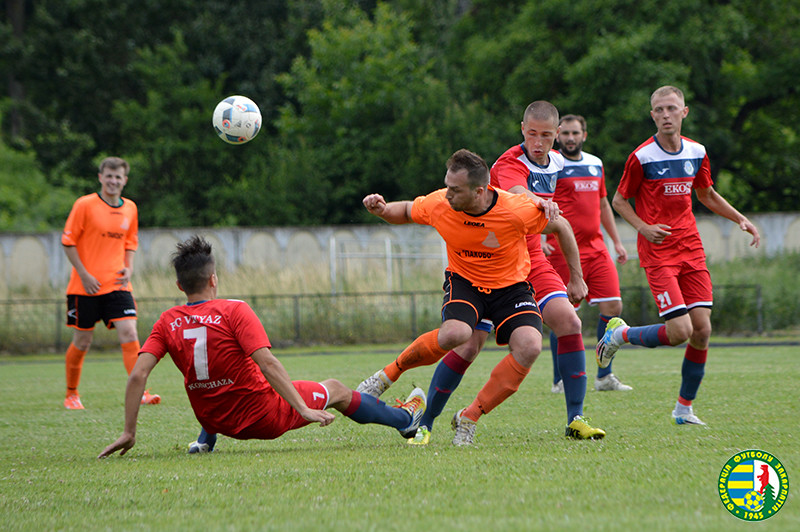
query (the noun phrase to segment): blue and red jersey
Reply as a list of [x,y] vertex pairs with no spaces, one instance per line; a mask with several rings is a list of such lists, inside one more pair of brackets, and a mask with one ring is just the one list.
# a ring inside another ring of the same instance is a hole
[[617,190],[626,199],[635,198],[635,212],[646,224],[667,224],[671,235],[660,245],[652,244],[640,234],[637,243],[641,267],[683,263],[687,258],[705,256],[692,207],[691,190],[707,188],[713,185],[710,173],[710,163],[704,146],[686,137],[681,137],[681,149],[675,153],[666,151],[653,136],[638,147],[628,158],[623,175]]

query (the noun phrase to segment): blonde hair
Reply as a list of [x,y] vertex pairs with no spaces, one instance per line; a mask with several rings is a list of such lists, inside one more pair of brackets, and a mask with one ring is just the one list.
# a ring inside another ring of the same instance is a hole
[[666,85],[659,88],[655,90],[652,94],[650,99],[651,107],[655,98],[660,97],[667,96],[670,94],[676,94],[680,98],[681,102],[685,104],[685,100],[683,92],[679,88],[670,85]]

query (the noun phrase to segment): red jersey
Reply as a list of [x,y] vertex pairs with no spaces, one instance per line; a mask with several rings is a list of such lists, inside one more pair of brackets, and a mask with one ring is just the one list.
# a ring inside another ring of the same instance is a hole
[[453,210],[445,197],[446,189],[441,189],[428,195],[415,198],[410,214],[415,223],[433,226],[446,242],[448,261],[448,269],[467,279],[476,286],[490,289],[506,287],[525,280],[530,270],[530,260],[523,237],[527,234],[541,233],[548,221],[534,201],[524,196],[510,193],[489,186],[487,190],[496,192],[494,201],[487,211],[479,215],[473,215]]
[[[76,247],[81,261],[91,275],[95,277],[100,284],[100,290],[94,296],[120,290],[131,291],[130,282],[125,286],[115,284],[119,271],[125,267],[124,259],[126,251],[135,251],[138,246],[138,211],[134,202],[121,197],[121,205],[111,206],[102,199],[97,192],[82,197],[76,200],[66,222],[61,241],[63,245]],[[74,267],[73,266],[66,294],[71,295],[88,295]]]
[[264,394],[276,394],[251,356],[258,349],[271,346],[264,328],[252,309],[244,301],[215,299],[199,303],[173,307],[162,314],[139,352],[153,353],[160,361],[167,352],[183,375],[187,394],[198,421],[209,432],[234,435],[270,413],[268,401],[262,400]]
[[691,192],[695,188],[707,188],[713,185],[710,173],[710,164],[704,145],[682,136],[681,149],[675,153],[664,151],[654,136],[638,147],[628,158],[623,175],[617,190],[626,199],[635,198],[635,213],[647,224],[667,224],[671,233],[659,246],[650,242],[639,233],[637,245],[641,267],[681,264],[690,258],[704,257],[704,251],[692,210]]
[[[564,168],[558,172],[554,199],[562,211],[563,215],[571,224],[581,255],[607,252],[601,229],[600,210],[600,200],[607,196],[604,178],[604,169],[602,161],[592,154],[581,152],[581,160],[564,159]],[[555,247],[554,253],[561,253],[558,240],[555,235],[551,234],[547,236],[547,242]]]
[[[516,185],[523,186],[538,196],[545,199],[551,199],[555,193],[558,174],[564,167],[564,158],[558,151],[552,150],[548,154],[549,161],[547,166],[541,166],[529,159],[523,145],[518,145],[512,147],[500,156],[491,169],[491,185],[504,190],[508,190]],[[541,247],[541,235],[528,235],[527,240],[528,248],[532,261],[545,260]]]

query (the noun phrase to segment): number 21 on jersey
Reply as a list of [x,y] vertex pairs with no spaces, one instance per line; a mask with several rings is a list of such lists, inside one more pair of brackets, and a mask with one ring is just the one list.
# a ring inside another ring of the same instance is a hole
[[659,307],[662,309],[666,308],[672,305],[671,299],[668,292],[664,292],[657,295],[658,303]]

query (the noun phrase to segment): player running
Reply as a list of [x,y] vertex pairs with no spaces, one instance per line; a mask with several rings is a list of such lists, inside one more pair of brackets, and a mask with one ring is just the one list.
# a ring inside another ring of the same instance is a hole
[[[612,202],[613,207],[639,233],[637,244],[639,259],[664,324],[630,327],[619,317],[609,321],[604,335],[596,348],[598,366],[605,367],[610,363],[620,346],[626,343],[648,347],[681,344],[688,340],[682,365],[682,379],[678,400],[671,415],[675,424],[706,425],[693,412],[692,404],[703,378],[711,331],[712,283],[706,264],[703,246],[692,210],[691,194],[694,189],[699,201],[713,212],[728,219],[753,236],[751,246],[758,247],[760,240],[759,232],[753,224],[726,201],[712,186],[709,159],[704,146],[681,135],[682,122],[689,112],[681,90],[672,86],[662,86],[651,94],[651,115],[658,132],[634,150],[628,158],[623,175]],[[628,200],[635,199],[635,210]]]
[[[490,173],[485,161],[471,151],[459,150],[447,161],[446,188],[410,201],[386,203],[382,196],[375,194],[365,197],[364,204],[369,212],[393,224],[415,223],[433,226],[446,242],[449,265],[445,273],[442,326],[419,337],[391,363],[362,382],[357,389],[378,397],[408,369],[432,364],[445,357],[458,356],[449,351],[464,344],[482,332],[473,332],[482,320],[491,320],[496,326],[497,345],[508,345],[511,351],[493,370],[488,381],[471,404],[456,413],[451,424],[455,432],[454,445],[473,444],[477,421],[515,393],[541,351],[541,316],[528,280],[532,262],[523,236],[557,232],[564,242],[571,242],[577,257],[577,248],[568,222],[563,218],[547,219],[538,200],[500,190],[490,185]],[[602,437],[605,432],[590,427],[578,416],[579,420],[594,437]]]
[[[605,431],[590,425],[583,412],[586,389],[585,352],[581,331],[582,324],[573,306],[587,295],[587,286],[583,280],[579,251],[571,229],[567,232],[556,232],[569,267],[569,280],[566,286],[542,252],[540,235],[527,235],[527,247],[531,264],[527,280],[534,290],[544,323],[550,327],[558,338],[558,353],[556,359],[560,375],[565,376],[563,380],[567,415],[566,436],[575,439],[598,439],[604,437]],[[552,150],[558,131],[558,110],[547,101],[537,101],[530,104],[524,112],[521,124],[523,143],[510,148],[496,161],[491,170],[491,181],[493,186],[546,203],[542,198],[552,198],[558,172],[564,167],[564,160],[560,153]],[[428,407],[415,437],[408,443],[419,445],[428,445],[434,420],[443,410],[451,395],[482,348],[493,324],[483,321],[468,342],[447,353],[437,367],[429,387]]]
[[[564,157],[564,167],[557,175],[554,198],[563,214],[571,223],[580,252],[583,276],[589,290],[586,300],[589,305],[598,306],[599,314],[597,329],[597,341],[603,337],[607,323],[613,318],[621,315],[622,303],[619,280],[616,268],[607,248],[600,228],[602,224],[613,243],[619,264],[627,262],[627,252],[620,239],[606,191],[603,164],[600,158],[582,150],[587,135],[585,118],[578,115],[566,115],[561,118],[558,136],[559,151]],[[569,282],[569,268],[558,242],[551,234],[542,246],[548,259],[564,281]],[[593,387],[598,391],[630,391],[632,387],[622,383],[613,372],[611,365],[604,368],[598,368]],[[551,331],[550,340],[554,371],[552,392],[563,392],[563,383],[557,365],[558,339]]]

